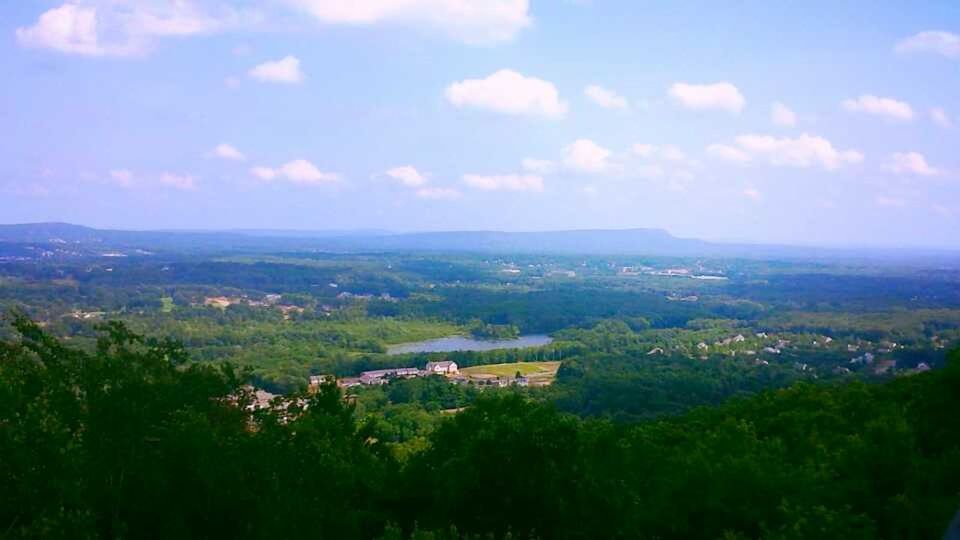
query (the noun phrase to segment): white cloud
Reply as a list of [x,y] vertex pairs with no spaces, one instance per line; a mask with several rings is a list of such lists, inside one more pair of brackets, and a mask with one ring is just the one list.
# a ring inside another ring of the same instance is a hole
[[866,94],[854,99],[847,99],[842,102],[843,109],[852,112],[860,112],[894,119],[907,121],[912,120],[914,114],[911,106],[907,103],[894,99]]
[[33,26],[15,29],[17,40],[22,46],[54,49],[66,53],[96,56],[106,54],[106,50],[98,43],[96,9],[92,7],[84,7],[73,4],[65,4],[44,12]]
[[740,113],[745,105],[745,99],[736,86],[728,82],[721,82],[709,84],[692,84],[679,82],[673,84],[668,91],[671,98],[683,107],[694,110],[722,110],[734,113]]
[[166,172],[160,176],[160,183],[167,186],[182,190],[193,190],[197,188],[196,180],[193,176],[186,174],[177,174]]
[[762,195],[759,191],[754,188],[746,188],[742,192],[744,196],[756,202],[762,200]]
[[791,127],[795,125],[797,121],[796,114],[791,109],[781,102],[774,102],[771,108],[771,120],[775,125],[787,127]]
[[130,170],[124,169],[116,169],[109,172],[110,177],[113,182],[123,187],[130,187],[133,182],[133,174]]
[[598,85],[588,85],[584,91],[585,95],[592,101],[603,108],[616,109],[628,109],[629,105],[626,99],[622,96],[611,90],[606,89]]
[[450,188],[432,187],[430,188],[424,188],[418,189],[416,193],[417,197],[426,199],[443,200],[457,199],[461,197],[460,191]]
[[483,79],[469,79],[454,83],[447,87],[445,94],[448,101],[458,107],[470,106],[502,113],[516,115],[541,116],[555,118],[563,117],[568,109],[567,104],[560,100],[558,91],[553,83],[533,77],[527,77],[513,70],[502,69]]
[[929,165],[924,155],[917,152],[906,152],[902,153],[898,152],[891,155],[887,168],[893,172],[899,174],[909,174],[925,176],[932,176],[940,174],[941,171]]
[[259,167],[255,167],[250,170],[251,174],[262,180],[268,181],[274,179],[278,175],[277,171],[271,168],[270,167]]
[[56,50],[63,53],[91,56],[135,56],[144,54],[150,50],[157,39],[167,37],[182,37],[214,33],[227,28],[245,25],[257,18],[255,12],[239,11],[224,5],[209,10],[203,8],[195,0],[123,2],[107,0],[84,0],[79,2],[71,1],[42,13],[33,25],[16,29],[16,39],[21,46]]
[[739,149],[746,157],[764,159],[772,165],[805,168],[819,166],[827,170],[834,170],[843,165],[863,162],[863,155],[855,150],[846,150],[842,151],[835,149],[830,141],[821,137],[804,134],[796,138],[784,137],[780,138],[769,135],[746,134],[736,137],[737,148],[718,144],[711,155],[718,157],[731,157],[736,156],[740,158],[744,157],[729,151]]
[[278,172],[294,183],[312,184],[332,182],[339,180],[339,175],[332,173],[322,172],[313,164],[307,160],[299,159],[284,164]]
[[389,169],[385,174],[389,177],[408,187],[419,187],[427,183],[427,178],[413,167],[408,165],[400,166]]
[[522,161],[522,168],[526,171],[542,175],[549,174],[555,171],[556,167],[555,163],[549,160],[545,160],[533,158],[524,158]]
[[528,0],[280,0],[276,2],[236,2],[205,0],[65,0],[61,5],[43,12],[33,24],[16,29],[16,39],[21,46],[56,50],[66,54],[124,57],[138,56],[149,52],[160,39],[212,34],[232,29],[256,27],[269,16],[275,18],[282,15],[266,13],[271,5],[285,5],[299,12],[305,12],[326,23],[364,25],[388,23],[437,29],[460,41],[477,44],[490,44],[512,40],[521,30],[533,25]]
[[906,201],[900,198],[881,195],[879,195],[874,198],[874,202],[877,206],[889,208],[901,208],[906,206]]
[[593,141],[588,139],[578,139],[564,149],[564,164],[568,167],[577,171],[596,174],[606,172],[611,168],[609,159],[613,153],[609,150],[600,146]]
[[953,123],[947,112],[942,108],[936,107],[930,109],[929,114],[932,121],[940,127],[949,128],[953,127]]
[[706,149],[707,154],[712,157],[727,161],[738,163],[745,163],[751,160],[751,156],[745,151],[739,148],[722,144],[711,144]]
[[213,155],[223,159],[237,161],[242,161],[246,160],[246,156],[230,144],[222,143],[216,146],[213,150]]
[[896,44],[895,50],[900,53],[911,53],[915,52],[939,54],[949,58],[960,58],[960,35],[945,31],[934,30],[932,31],[923,31],[902,40]]
[[281,59],[274,61],[270,61],[260,64],[249,70],[248,75],[257,80],[264,82],[271,82],[289,84],[293,84],[303,82],[304,76],[300,68],[300,62],[298,58],[289,55]]
[[491,191],[499,190],[510,191],[522,191],[541,192],[544,188],[543,178],[539,175],[529,174],[482,175],[472,174],[463,175],[463,180],[467,185],[476,189]]
[[307,185],[317,185],[339,181],[340,177],[338,174],[320,171],[315,165],[308,161],[303,159],[298,159],[289,162],[278,168],[259,167],[255,167],[250,170],[251,174],[262,180],[267,181],[278,179],[284,179],[293,183]]
[[290,4],[296,6],[325,23],[336,24],[370,25],[382,23],[403,24],[435,28],[456,39],[470,44],[488,44],[509,41],[520,31],[532,24],[528,0],[286,0]]

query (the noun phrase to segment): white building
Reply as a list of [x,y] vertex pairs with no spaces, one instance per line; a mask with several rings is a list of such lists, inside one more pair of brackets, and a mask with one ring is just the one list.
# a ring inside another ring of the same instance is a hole
[[453,375],[458,373],[458,365],[453,361],[441,361],[439,362],[429,362],[426,364],[425,371],[431,375],[435,374],[440,375]]

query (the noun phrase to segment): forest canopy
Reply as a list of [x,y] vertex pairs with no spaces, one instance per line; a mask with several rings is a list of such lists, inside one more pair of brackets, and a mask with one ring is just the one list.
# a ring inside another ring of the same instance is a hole
[[960,355],[954,352],[945,368],[876,384],[857,382],[830,385],[802,383],[674,416],[622,424],[581,418],[521,394],[485,393],[460,413],[443,419],[420,449],[398,458],[333,385],[278,400],[274,407],[250,412],[249,374],[228,365],[189,362],[187,352],[175,342],[145,338],[117,323],[103,324],[94,350],[79,350],[53,337],[24,317],[16,317],[14,337],[0,344],[0,524],[10,538],[62,536],[79,537],[214,537],[449,538],[490,535],[496,538],[931,538],[941,535],[960,501]]

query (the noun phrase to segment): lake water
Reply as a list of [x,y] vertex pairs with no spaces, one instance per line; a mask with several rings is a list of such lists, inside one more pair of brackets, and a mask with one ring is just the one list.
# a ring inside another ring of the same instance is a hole
[[442,338],[410,343],[388,346],[387,354],[392,355],[408,353],[432,353],[462,351],[486,351],[500,349],[516,349],[537,347],[549,344],[554,340],[550,337],[545,335],[526,335],[515,339],[497,340],[480,340],[462,336],[450,336]]

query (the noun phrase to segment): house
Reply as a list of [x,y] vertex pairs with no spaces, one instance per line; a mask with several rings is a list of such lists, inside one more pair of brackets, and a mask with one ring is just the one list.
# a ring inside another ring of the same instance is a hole
[[360,378],[345,378],[337,380],[338,387],[343,388],[348,388],[361,385],[363,383]]
[[449,375],[453,375],[458,373],[458,365],[453,361],[445,360],[447,361],[431,362],[427,363],[424,371],[429,375],[433,375],[435,374],[448,376]]
[[652,349],[647,353],[645,353],[649,356],[652,355],[657,355],[664,354],[664,350],[660,347],[656,347]]
[[390,369],[374,370],[362,372],[360,378],[361,383],[371,385],[384,384],[388,383],[390,378],[406,378],[417,377],[422,373],[416,368],[392,368]]
[[360,383],[366,385],[378,385],[387,384],[386,373],[389,370],[378,370],[376,371],[363,372],[359,378]]
[[697,349],[705,351],[709,349],[709,347],[706,343],[702,342],[699,342],[697,345]]
[[513,384],[517,386],[524,387],[530,386],[529,385],[529,380],[528,378],[524,376],[519,376],[521,377],[517,377],[513,380]]

